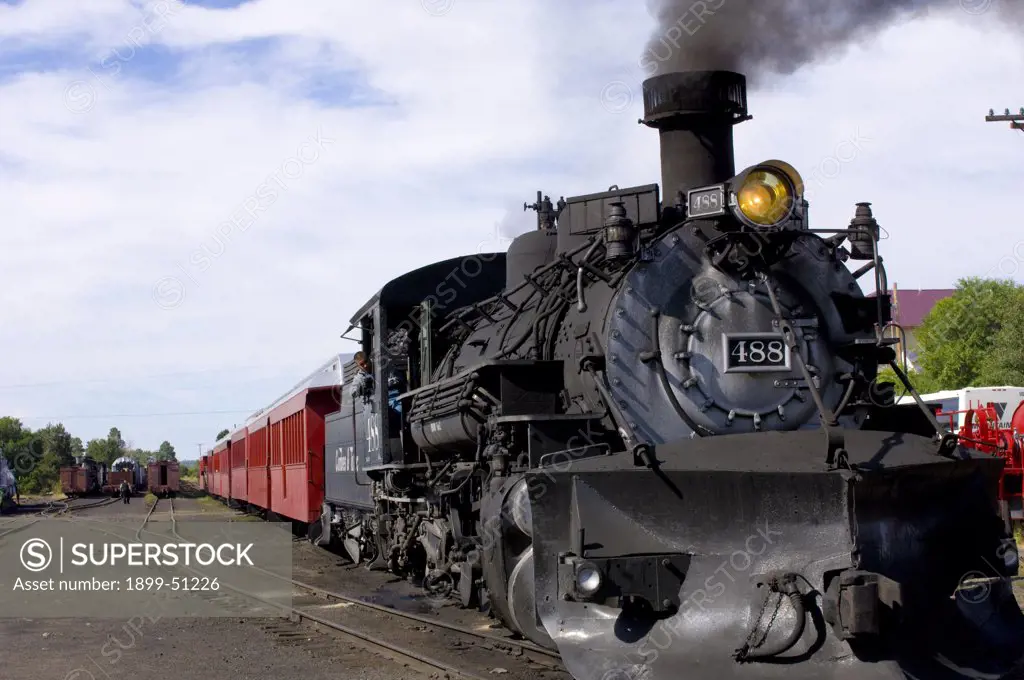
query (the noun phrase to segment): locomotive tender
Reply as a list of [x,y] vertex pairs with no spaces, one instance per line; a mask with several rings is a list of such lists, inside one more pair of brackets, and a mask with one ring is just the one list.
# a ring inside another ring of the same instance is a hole
[[100,492],[106,480],[106,466],[87,456],[76,457],[74,465],[61,467],[59,471],[62,492],[69,498],[92,495]]
[[[341,544],[353,560],[413,578],[472,607],[486,604],[511,630],[559,652],[575,678],[609,680],[649,678],[987,678],[1006,677],[1024,651],[1024,622],[1006,577],[1017,574],[1018,554],[994,503],[1002,460],[960,446],[915,394],[915,404],[896,406],[892,386],[875,381],[879,365],[891,365],[905,382],[886,332],[891,318],[877,226],[868,203],[858,203],[849,228],[811,229],[800,175],[784,161],[770,161],[735,172],[731,126],[748,119],[745,77],[726,70],[661,74],[644,82],[645,124],[659,131],[662,183],[552,201],[538,193],[538,229],[514,239],[506,254],[471,255],[423,267],[389,282],[353,316],[350,330],[372,364],[368,381],[351,361],[343,367],[335,413],[295,405],[307,420],[295,436],[289,473],[310,489],[322,478],[322,515],[308,524],[311,540]],[[282,399],[273,413],[314,394],[305,388]],[[260,458],[273,497],[275,463]],[[313,432],[322,432],[323,453],[311,444]],[[875,290],[866,295],[858,282],[866,276]]]

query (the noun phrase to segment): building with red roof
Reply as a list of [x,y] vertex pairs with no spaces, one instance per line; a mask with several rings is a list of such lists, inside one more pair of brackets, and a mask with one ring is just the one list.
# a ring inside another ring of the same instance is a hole
[[[909,367],[913,370],[920,370],[917,361],[917,352],[918,346],[915,336],[915,332],[921,325],[924,319],[939,301],[952,296],[955,289],[899,289],[895,283],[891,291],[893,311],[893,321],[901,327],[905,333],[905,347],[903,342],[896,346],[898,360],[902,361],[904,356]],[[898,337],[894,331],[891,335]]]

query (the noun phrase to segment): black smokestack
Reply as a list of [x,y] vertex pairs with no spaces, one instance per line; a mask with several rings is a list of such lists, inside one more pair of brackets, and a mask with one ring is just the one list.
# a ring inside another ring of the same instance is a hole
[[787,74],[853,42],[867,37],[901,19],[934,11],[955,10],[964,18],[987,13],[1018,22],[1024,15],[1024,3],[1019,0],[648,0],[648,5],[659,26],[647,45],[640,63],[648,75],[684,70],[719,69],[742,72],[755,83],[766,73]]
[[679,73],[666,73],[646,80],[643,84],[645,124],[658,129],[660,135],[663,201],[670,206],[678,204],[678,194],[697,187],[723,182],[735,174],[733,137],[732,126],[747,118],[746,79],[742,74],[726,71],[692,71]]

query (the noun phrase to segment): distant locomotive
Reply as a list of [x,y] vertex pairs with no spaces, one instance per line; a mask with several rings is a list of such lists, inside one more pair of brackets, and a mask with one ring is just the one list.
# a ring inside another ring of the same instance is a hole
[[9,465],[1,450],[0,453],[0,515],[14,507],[17,501],[17,486],[13,471]]
[[106,476],[106,480],[102,487],[103,493],[117,497],[122,481],[127,481],[129,485],[131,494],[135,494],[146,489],[146,470],[140,463],[129,457],[120,457],[113,462]]
[[[485,603],[512,631],[559,651],[572,675],[579,679],[740,678],[1002,678],[1021,658],[1024,622],[1006,577],[1018,573],[1018,552],[994,506],[1002,460],[961,447],[921,401],[897,406],[891,384],[876,382],[878,365],[891,365],[904,380],[889,339],[890,301],[871,205],[860,202],[847,229],[812,230],[800,175],[784,161],[768,161],[735,173],[732,126],[748,119],[744,76],[719,71],[664,74],[644,81],[645,124],[660,131],[662,184],[619,189],[557,201],[537,194],[538,229],[515,239],[506,254],[473,255],[430,265],[390,281],[353,316],[351,328],[372,365],[370,380],[337,358],[223,440],[203,463],[212,493],[306,523],[313,541],[340,543],[354,560],[420,580],[432,591],[452,591],[466,607]],[[869,273],[874,294],[867,297],[857,282]]]
[[106,481],[106,466],[87,456],[77,457],[74,465],[63,467],[59,470],[62,494],[70,498],[99,494]]

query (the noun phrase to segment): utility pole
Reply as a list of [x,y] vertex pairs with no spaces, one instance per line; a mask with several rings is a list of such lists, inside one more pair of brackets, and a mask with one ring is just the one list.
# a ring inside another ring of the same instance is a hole
[[1005,109],[1003,115],[996,115],[993,109],[989,109],[989,114],[985,117],[986,122],[1010,122],[1010,128],[1013,129],[1024,131],[1024,107],[1019,109],[1019,114],[1010,114],[1009,108]]

